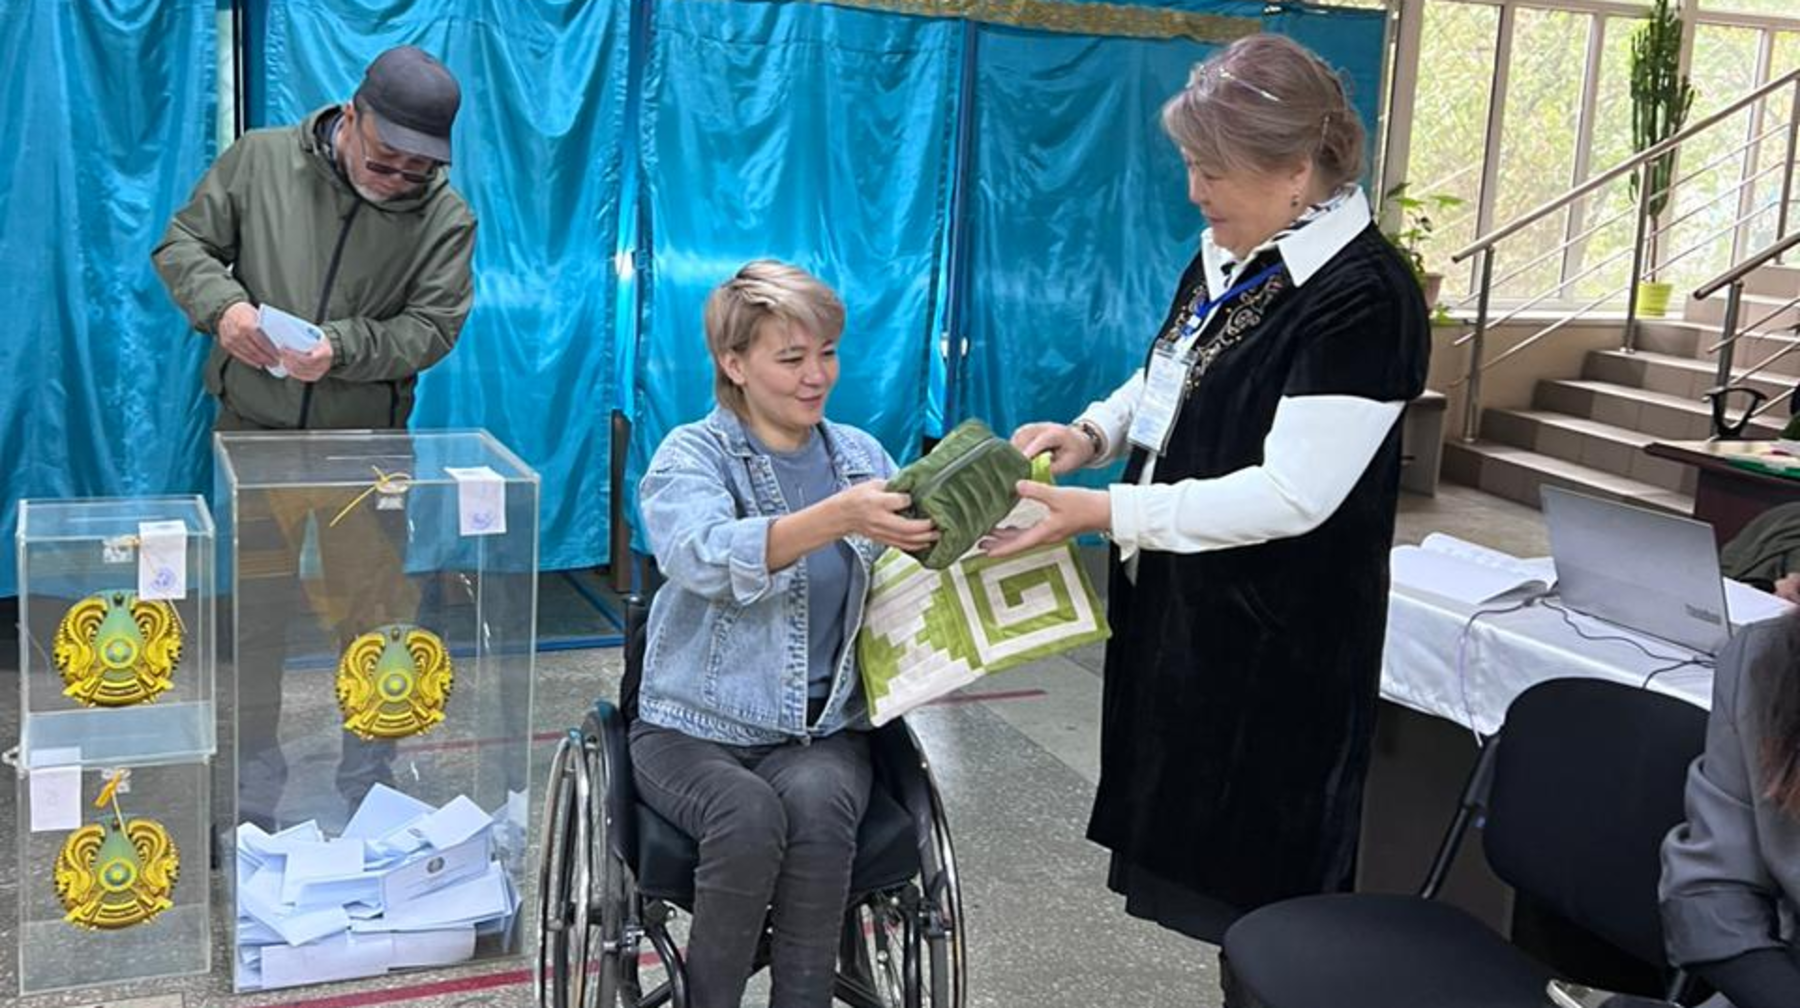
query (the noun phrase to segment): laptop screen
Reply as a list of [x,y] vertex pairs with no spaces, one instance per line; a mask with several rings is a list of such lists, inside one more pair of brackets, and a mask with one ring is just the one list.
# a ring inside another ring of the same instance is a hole
[[1546,485],[1540,491],[1556,570],[1558,594],[1567,607],[1635,631],[1706,653],[1716,653],[1728,640],[1730,629],[1714,531],[1708,523]]

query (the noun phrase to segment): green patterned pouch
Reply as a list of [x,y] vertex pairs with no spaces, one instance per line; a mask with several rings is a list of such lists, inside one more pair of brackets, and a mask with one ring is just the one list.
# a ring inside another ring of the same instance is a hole
[[923,457],[903,468],[888,483],[887,489],[911,495],[907,516],[932,520],[941,536],[930,548],[910,554],[928,569],[943,570],[966,553],[1017,505],[1016,483],[1033,475],[1030,462],[1007,441],[996,436],[983,422],[971,419],[960,424]]

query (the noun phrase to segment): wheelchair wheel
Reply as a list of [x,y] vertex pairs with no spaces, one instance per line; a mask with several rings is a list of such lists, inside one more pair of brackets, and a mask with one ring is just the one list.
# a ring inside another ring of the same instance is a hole
[[586,947],[590,958],[599,959],[580,1004],[584,1008],[613,1008],[621,1004],[634,1008],[638,1003],[635,980],[638,948],[635,914],[631,912],[631,886],[626,867],[612,849],[613,824],[607,797],[614,785],[613,768],[599,739],[600,726],[591,717],[582,732],[582,754],[590,787],[582,806],[587,824],[586,862],[592,871],[586,895],[592,932]]
[[534,976],[537,1001],[541,1008],[571,1008],[581,1003],[581,987],[584,979],[587,914],[586,824],[582,813],[587,795],[586,768],[577,738],[563,738],[551,760],[541,838],[539,884],[539,931],[538,966]]
[[[965,1008],[967,997],[965,925],[957,866],[946,813],[940,792],[927,764],[925,777],[930,802],[931,841],[924,852],[925,862],[921,875],[925,885],[919,921],[926,954],[929,1000],[931,1008]],[[921,754],[925,751],[914,736],[914,746]]]

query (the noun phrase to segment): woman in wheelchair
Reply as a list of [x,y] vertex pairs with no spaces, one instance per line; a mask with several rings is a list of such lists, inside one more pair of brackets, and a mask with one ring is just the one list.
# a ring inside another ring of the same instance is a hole
[[757,260],[713,291],[704,308],[704,325],[719,406],[704,419],[673,430],[657,451],[639,488],[644,526],[667,581],[651,604],[637,719],[629,730],[632,773],[640,799],[699,842],[694,907],[685,968],[689,1006],[739,1006],[766,920],[770,922],[771,1004],[785,1006],[829,1006],[859,822],[869,799],[872,767],[866,725],[854,649],[871,565],[886,545],[918,550],[937,537],[930,522],[902,517],[909,498],[883,489],[896,467],[873,436],[823,418],[838,371],[837,347],[845,310],[830,288],[797,267]]
[[1698,976],[1722,993],[1706,1007],[1789,1008],[1800,1004],[1800,616],[1761,624],[1734,638],[1717,663],[1705,751],[1690,768],[1686,791],[1687,821],[1672,831],[1663,844],[1662,907],[1665,939],[1672,962]]

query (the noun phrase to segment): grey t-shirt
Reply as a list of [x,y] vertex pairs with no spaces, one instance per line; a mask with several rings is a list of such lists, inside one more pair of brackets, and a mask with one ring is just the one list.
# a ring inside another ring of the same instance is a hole
[[[822,699],[829,694],[833,672],[843,643],[844,620],[849,584],[849,564],[857,562],[847,543],[839,540],[802,557],[808,588],[809,698]],[[774,451],[746,430],[746,435],[752,447],[770,459],[784,499],[790,512],[797,512],[834,494],[837,485],[823,437],[814,429],[803,446],[792,452]]]

